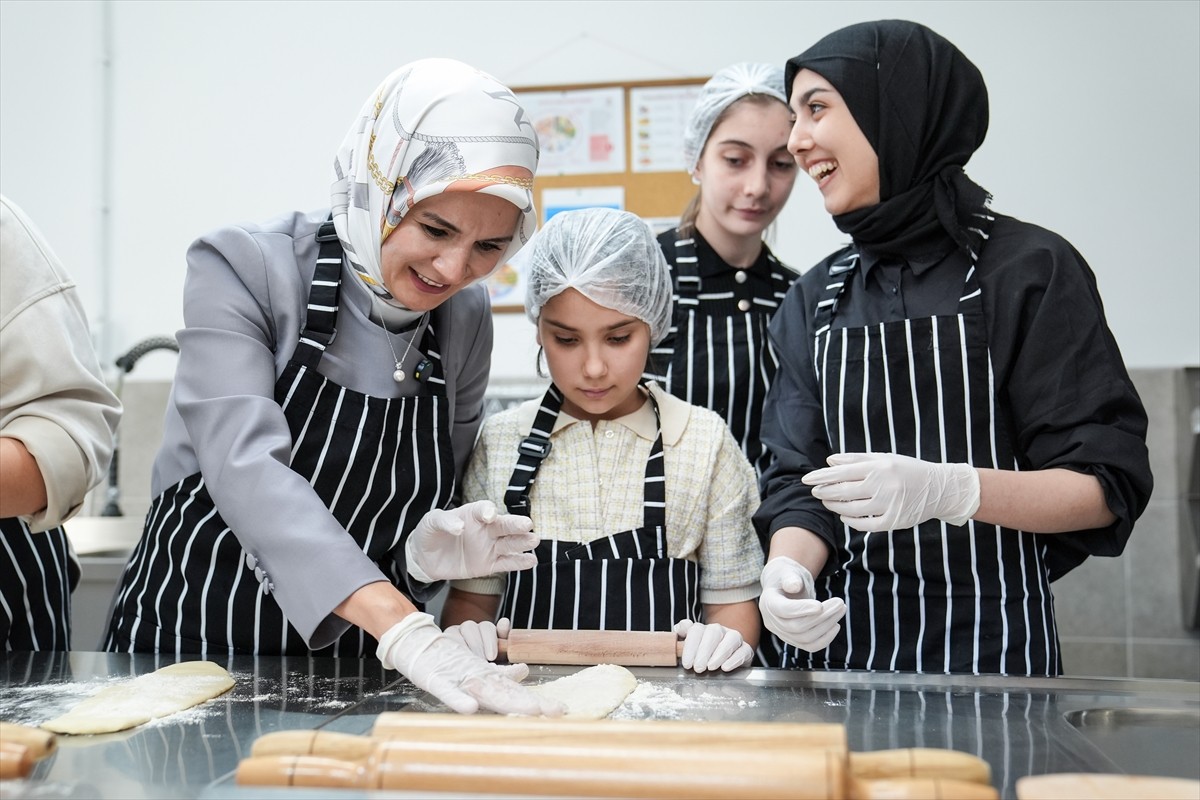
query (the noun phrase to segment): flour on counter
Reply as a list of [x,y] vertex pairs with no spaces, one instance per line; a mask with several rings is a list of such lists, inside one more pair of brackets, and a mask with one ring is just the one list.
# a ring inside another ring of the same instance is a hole
[[[198,724],[206,719],[225,713],[227,703],[254,704],[265,707],[312,712],[338,712],[361,700],[361,696],[343,699],[337,697],[339,680],[333,678],[296,675],[297,681],[285,685],[275,676],[266,677],[249,673],[232,673],[235,683],[234,689],[217,699],[169,716],[155,719],[141,725],[137,729],[163,725]],[[0,693],[0,720],[34,727],[65,712],[108,687],[130,681],[134,676],[122,676],[105,679],[59,683],[20,684],[5,687]]]
[[729,712],[734,715],[740,709],[756,707],[759,701],[746,701],[743,697],[707,690],[703,683],[669,684],[660,684],[639,680],[638,685],[621,706],[609,715],[609,719],[711,719],[714,712]]

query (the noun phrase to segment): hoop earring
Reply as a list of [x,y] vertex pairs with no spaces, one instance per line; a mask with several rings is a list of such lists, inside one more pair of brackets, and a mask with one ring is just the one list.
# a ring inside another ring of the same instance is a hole
[[543,365],[544,347],[539,346],[535,362],[536,368],[536,373],[539,378],[547,378],[550,376],[544,372]]

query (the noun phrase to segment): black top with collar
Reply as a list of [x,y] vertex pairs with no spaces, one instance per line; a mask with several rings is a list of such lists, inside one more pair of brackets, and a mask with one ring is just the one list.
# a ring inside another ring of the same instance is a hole
[[[1146,445],[1147,417],[1107,323],[1094,274],[1080,254],[1056,233],[998,214],[994,226],[977,263],[999,411],[1022,469],[1066,468],[1098,477],[1116,522],[1102,530],[1050,535],[1054,574],[1060,576],[1090,555],[1120,555],[1151,494],[1152,481]],[[764,408],[761,436],[775,458],[762,477],[763,502],[754,519],[764,537],[788,525],[807,528],[833,545],[837,521],[799,480],[807,471],[824,466],[829,450],[812,361],[814,306],[829,278],[829,266],[857,250],[853,245],[826,258],[794,284],[772,322],[769,334],[782,363]],[[955,312],[970,260],[947,240],[944,255],[906,262],[864,254],[833,319],[834,329]]]

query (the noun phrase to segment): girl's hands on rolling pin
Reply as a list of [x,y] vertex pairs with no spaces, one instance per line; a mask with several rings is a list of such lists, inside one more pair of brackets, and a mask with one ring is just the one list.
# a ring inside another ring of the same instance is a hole
[[822,603],[815,599],[814,580],[808,569],[793,559],[778,555],[767,562],[761,574],[762,594],[759,599],[759,606],[763,621],[767,628],[791,645],[812,652],[823,649],[830,643],[840,630],[839,621],[847,610],[842,598],[830,598]]
[[442,580],[475,578],[499,573],[529,569],[536,565],[536,556],[530,552],[539,543],[539,536],[532,532],[532,520],[526,516],[499,514],[491,501],[483,500],[446,510],[436,509],[426,512],[405,543],[407,570],[417,580],[427,584]]
[[489,621],[476,622],[470,620],[445,628],[444,635],[461,643],[476,655],[488,661],[496,661],[499,652],[498,639],[507,639],[512,626],[509,618],[503,618],[495,624]]
[[702,624],[684,618],[675,624],[674,631],[678,637],[684,641],[684,648],[680,661],[682,667],[700,673],[719,669],[726,672],[748,665],[753,659],[754,651],[736,630],[714,623]]
[[398,670],[416,686],[432,694],[457,713],[474,713],[482,707],[502,714],[561,717],[565,710],[561,703],[539,696],[516,682],[528,676],[528,667],[523,664],[500,666],[488,662],[471,651],[458,640],[444,635],[429,614],[414,611],[382,634],[376,655],[386,668]]

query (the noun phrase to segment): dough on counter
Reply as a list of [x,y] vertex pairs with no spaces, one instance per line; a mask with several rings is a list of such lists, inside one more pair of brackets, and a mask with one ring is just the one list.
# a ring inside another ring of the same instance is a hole
[[586,668],[576,673],[530,688],[536,693],[564,703],[567,708],[565,718],[586,719],[600,719],[607,716],[622,704],[625,699],[637,686],[637,678],[627,669],[618,665],[604,664]]
[[229,690],[235,684],[230,674],[218,665],[204,661],[190,661],[167,666],[148,674],[103,689],[80,703],[67,713],[42,724],[44,729],[63,734],[95,734],[119,731],[196,706]]

